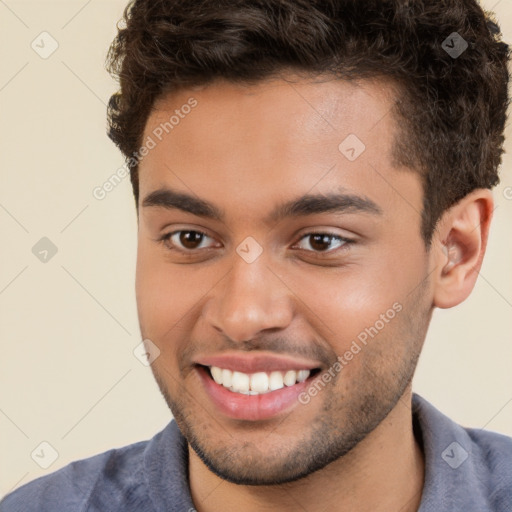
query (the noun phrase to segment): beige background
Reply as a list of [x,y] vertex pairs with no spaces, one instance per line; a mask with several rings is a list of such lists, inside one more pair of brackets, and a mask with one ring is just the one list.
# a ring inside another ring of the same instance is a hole
[[[105,104],[116,86],[104,69],[103,62],[126,0],[1,1],[0,6],[0,164],[2,184],[0,191],[0,226],[2,237],[0,268],[0,495],[76,459],[151,437],[171,419],[150,372],[131,352],[140,343],[134,294],[136,221],[129,180],[125,180],[101,202],[91,193],[122,165],[123,159],[106,135]],[[455,309],[436,311],[415,379],[415,390],[461,424],[512,434],[512,199],[507,200],[505,192],[512,184],[512,134],[510,125],[501,183],[495,190],[496,208],[487,257],[471,299]],[[512,43],[512,6],[508,0],[482,2],[486,8],[495,8],[506,40]],[[30,46],[44,30],[60,44],[58,50],[45,61]],[[31,248],[43,237],[48,237],[59,250],[46,264],[36,259]],[[58,452],[58,457],[46,471],[33,461],[50,462],[51,449],[38,446],[45,440]]]

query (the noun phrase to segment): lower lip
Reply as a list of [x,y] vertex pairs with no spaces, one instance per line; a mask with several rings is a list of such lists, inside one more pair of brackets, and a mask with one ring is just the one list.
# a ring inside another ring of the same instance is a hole
[[215,382],[211,377],[207,369],[199,366],[196,369],[200,377],[206,392],[212,401],[223,414],[234,419],[255,421],[269,419],[285,411],[289,411],[293,406],[300,405],[298,398],[301,393],[310,385],[310,379],[292,386],[286,386],[278,390],[258,395],[246,395],[239,393],[233,392]]

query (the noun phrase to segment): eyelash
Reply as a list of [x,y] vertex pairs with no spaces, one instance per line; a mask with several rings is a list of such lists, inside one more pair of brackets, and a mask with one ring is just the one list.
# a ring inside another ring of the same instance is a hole
[[[309,237],[318,236],[325,236],[331,238],[331,243],[336,240],[344,243],[341,246],[333,250],[320,251],[301,249],[306,252],[316,254],[316,255],[331,254],[339,251],[346,250],[349,245],[355,243],[355,241],[329,232],[311,232],[302,235],[297,243]],[[196,233],[208,238],[212,238],[203,232],[198,230],[178,230],[163,235],[157,240],[160,242],[169,250],[177,251],[185,255],[192,256],[202,249],[182,249],[175,246],[169,248],[168,244],[172,236],[181,233]]]

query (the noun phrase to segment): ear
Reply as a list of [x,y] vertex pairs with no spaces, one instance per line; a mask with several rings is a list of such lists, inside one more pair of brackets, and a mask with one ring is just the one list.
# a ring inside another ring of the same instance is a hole
[[474,287],[484,257],[494,206],[492,192],[487,189],[477,189],[463,198],[443,214],[438,224],[432,243],[432,255],[435,260],[435,270],[433,274],[434,294],[433,306],[441,308],[450,308],[463,302],[470,294]]

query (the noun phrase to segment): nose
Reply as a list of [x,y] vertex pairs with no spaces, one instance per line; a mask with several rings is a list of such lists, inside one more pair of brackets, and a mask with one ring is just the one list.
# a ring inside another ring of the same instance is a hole
[[293,306],[289,290],[281,280],[268,268],[262,256],[250,264],[235,254],[235,261],[231,270],[213,290],[213,294],[205,305],[204,316],[208,324],[234,341],[241,342],[256,337],[266,330],[284,329],[291,323],[293,315]]

